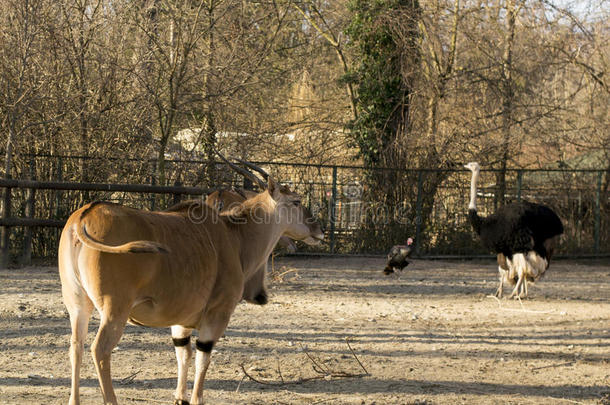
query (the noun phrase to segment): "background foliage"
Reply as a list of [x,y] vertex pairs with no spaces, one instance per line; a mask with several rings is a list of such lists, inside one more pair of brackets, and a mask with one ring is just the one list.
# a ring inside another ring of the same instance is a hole
[[[568,3],[548,0],[295,0],[257,1],[223,0],[0,0],[0,148],[3,158],[0,175],[9,178],[158,184],[212,187],[224,180],[210,160],[213,145],[236,157],[260,161],[320,164],[364,165],[367,170],[348,172],[339,181],[361,183],[365,199],[373,204],[405,208],[411,218],[420,217],[426,244],[441,244],[441,224],[433,219],[444,198],[451,170],[472,159],[495,171],[485,184],[493,193],[492,208],[513,198],[514,178],[509,169],[602,169],[601,212],[607,214],[610,155],[608,60],[609,51],[608,8],[607,0]],[[294,182],[329,183],[331,175],[320,167],[302,173],[295,169],[283,175]],[[380,237],[372,215],[365,220],[359,237],[370,240]],[[405,231],[402,223],[390,221],[383,244]],[[407,170],[380,170],[385,167],[400,169],[423,168],[438,169],[418,178]],[[595,176],[580,176],[591,190],[598,189]],[[177,162],[191,159],[208,162],[200,166]],[[75,205],[92,197],[85,194],[76,196]]]

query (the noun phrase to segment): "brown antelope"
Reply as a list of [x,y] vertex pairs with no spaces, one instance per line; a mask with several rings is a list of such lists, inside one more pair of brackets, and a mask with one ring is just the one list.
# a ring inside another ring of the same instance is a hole
[[89,320],[94,308],[100,313],[100,325],[91,349],[102,393],[104,404],[118,404],[111,381],[110,364],[111,353],[122,335],[126,323],[155,327],[170,327],[178,362],[178,378],[174,404],[189,404],[186,399],[188,366],[192,352],[190,341],[192,330],[197,329],[195,378],[190,403],[203,405],[203,385],[213,346],[222,335],[237,304],[242,298],[245,282],[262,267],[282,234],[297,240],[309,238],[323,240],[323,233],[312,234],[304,219],[299,195],[279,185],[269,176],[265,191],[245,200],[233,209],[221,214],[206,204],[199,204],[196,209],[178,209],[161,212],[150,212],[104,202],[91,203],[73,212],[62,231],[58,256],[63,299],[69,313],[71,325],[70,358],[72,367],[70,405],[79,404],[79,378],[83,349]]
[[[205,203],[214,207],[220,212],[225,212],[242,203],[248,198],[254,197],[257,194],[253,191],[243,189],[227,190],[220,189],[210,193],[206,198]],[[265,285],[265,281],[267,262],[250,277],[252,278],[245,281],[243,299],[247,302],[259,305],[265,305],[268,301],[268,295]],[[320,225],[314,218],[307,207],[303,207],[304,222],[309,226],[311,235],[318,235],[322,233]],[[293,240],[286,236],[282,236],[279,241],[278,245],[286,248],[293,252],[297,249]],[[311,236],[303,240],[306,244],[313,245],[318,244],[320,241]]]

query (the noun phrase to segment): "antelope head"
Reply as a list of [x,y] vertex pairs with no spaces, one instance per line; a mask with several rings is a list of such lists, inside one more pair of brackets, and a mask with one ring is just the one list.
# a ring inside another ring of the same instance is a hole
[[232,163],[217,151],[218,156],[235,170],[250,179],[265,191],[248,200],[242,204],[242,209],[250,207],[255,204],[262,208],[261,215],[255,215],[253,219],[261,221],[272,220],[284,227],[283,234],[291,239],[300,240],[309,245],[318,245],[325,237],[320,225],[309,209],[301,204],[301,197],[298,193],[291,191],[288,186],[279,184],[274,178],[261,168],[249,162],[239,161],[262,175],[262,179],[250,172]]

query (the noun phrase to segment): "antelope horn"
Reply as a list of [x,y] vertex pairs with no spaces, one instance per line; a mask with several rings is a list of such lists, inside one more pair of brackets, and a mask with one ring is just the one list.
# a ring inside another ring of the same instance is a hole
[[269,178],[269,174],[261,168],[257,166],[250,162],[239,159],[235,159],[238,161],[247,166],[251,169],[256,171],[261,174],[264,178],[266,180]]
[[245,177],[249,178],[251,180],[263,189],[267,189],[267,184],[255,175],[247,170],[240,167],[231,162],[221,154],[218,150],[214,148],[214,152],[226,163],[234,170],[239,173]]

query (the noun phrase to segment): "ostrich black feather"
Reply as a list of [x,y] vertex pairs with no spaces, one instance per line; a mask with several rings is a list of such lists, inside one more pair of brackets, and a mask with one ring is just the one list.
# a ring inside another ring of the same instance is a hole
[[526,253],[533,250],[543,258],[550,259],[550,254],[545,247],[544,241],[563,233],[563,226],[561,221],[554,211],[543,205],[524,201],[508,204],[499,208],[496,213],[485,217],[480,217],[475,209],[470,209],[468,213],[470,223],[487,249],[496,253],[501,253],[510,259],[516,253]]

